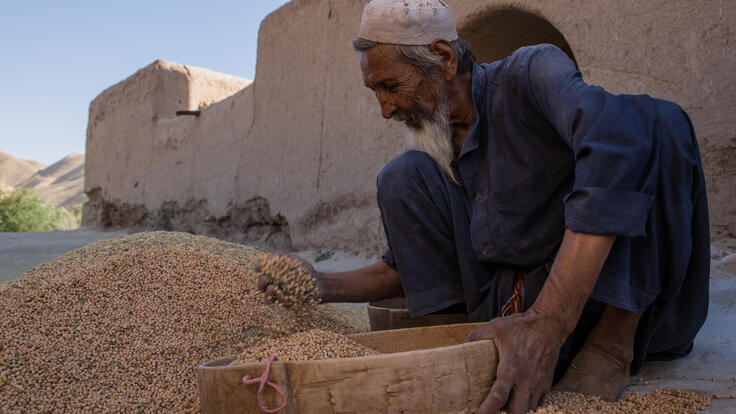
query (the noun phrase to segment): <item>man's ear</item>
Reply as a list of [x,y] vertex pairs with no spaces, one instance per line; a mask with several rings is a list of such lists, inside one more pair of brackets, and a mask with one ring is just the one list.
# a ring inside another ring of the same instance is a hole
[[452,45],[449,41],[442,39],[434,39],[429,47],[431,53],[441,56],[444,75],[446,81],[453,79],[457,72],[458,66],[457,55],[456,57],[455,51]]

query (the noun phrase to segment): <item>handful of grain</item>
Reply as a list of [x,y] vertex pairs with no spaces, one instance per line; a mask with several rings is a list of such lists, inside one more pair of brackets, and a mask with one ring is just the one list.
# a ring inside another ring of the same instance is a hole
[[0,413],[50,412],[198,412],[198,401],[196,367],[203,362],[235,353],[262,340],[316,328],[348,334],[355,331],[315,305],[295,311],[268,302],[258,288],[254,258],[263,252],[254,248],[183,233],[156,232],[131,235],[91,244],[34,269],[15,281],[0,285]]
[[282,303],[285,307],[301,306],[305,305],[316,304],[320,302],[318,298],[319,293],[312,275],[308,272],[299,260],[286,256],[265,253],[257,257],[256,261],[259,267],[260,272],[271,279],[271,283],[283,292],[284,297]]
[[296,333],[280,338],[268,339],[242,351],[236,360],[229,365],[238,365],[248,363],[265,361],[272,355],[276,355],[279,360],[286,361],[315,360],[345,358],[378,355],[379,353],[356,342],[346,336],[331,332],[317,329]]
[[656,390],[651,393],[640,394],[632,392],[622,399],[614,402],[602,401],[598,397],[566,392],[551,392],[545,398],[540,408],[533,412],[533,414],[555,414],[559,413],[570,414],[623,414],[646,413],[692,414],[706,409],[710,404],[710,399],[705,395],[696,392],[675,390]]

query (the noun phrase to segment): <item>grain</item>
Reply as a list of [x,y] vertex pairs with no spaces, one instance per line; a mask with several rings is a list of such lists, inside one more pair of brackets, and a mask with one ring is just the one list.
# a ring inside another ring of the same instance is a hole
[[264,274],[270,278],[272,283],[283,292],[284,297],[281,302],[284,306],[291,307],[297,307],[319,303],[318,292],[314,279],[311,275],[297,259],[286,256],[265,253],[258,256],[256,259],[260,273]]
[[684,414],[693,414],[706,409],[711,404],[709,399],[706,395],[696,392],[676,390],[665,390],[659,389],[649,393],[640,394],[635,392],[630,393],[621,400],[614,402],[602,401],[598,397],[566,392],[552,392],[547,395],[539,408],[532,413],[537,414],[550,414],[554,413],[575,414],[591,413],[600,414],[657,413]]
[[375,351],[360,344],[343,335],[318,329],[308,331],[295,333],[281,338],[268,339],[244,350],[231,365],[265,361],[272,355],[276,355],[279,360],[286,361],[317,360],[359,357],[379,354]]
[[203,362],[240,352],[244,348],[264,340],[315,328],[347,334],[355,330],[316,307],[303,307],[297,312],[268,302],[256,285],[255,258],[263,251],[205,237],[179,233],[154,232],[132,235],[88,245],[30,271],[15,281],[0,285],[0,409],[4,413],[39,412],[197,412],[196,367]]

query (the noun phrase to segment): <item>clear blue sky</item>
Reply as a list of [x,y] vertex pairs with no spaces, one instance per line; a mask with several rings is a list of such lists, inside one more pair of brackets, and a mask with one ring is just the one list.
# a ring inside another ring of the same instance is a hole
[[202,67],[254,80],[258,29],[262,18],[288,1],[284,0],[228,0],[198,1],[184,0],[70,1],[2,0],[0,4],[0,150],[13,156],[50,164],[73,152],[83,153],[89,104],[99,93],[157,59]]

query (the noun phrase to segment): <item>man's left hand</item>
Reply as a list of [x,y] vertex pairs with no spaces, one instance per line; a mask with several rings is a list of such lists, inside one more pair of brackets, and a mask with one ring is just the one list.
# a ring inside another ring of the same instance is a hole
[[488,395],[476,412],[482,414],[496,413],[508,404],[508,408],[514,413],[523,413],[536,408],[544,395],[551,389],[555,367],[559,357],[559,352],[566,338],[554,318],[537,312],[532,308],[526,312],[493,319],[485,326],[470,333],[468,341],[488,339],[493,340],[498,351],[499,362],[496,373],[496,379]]

